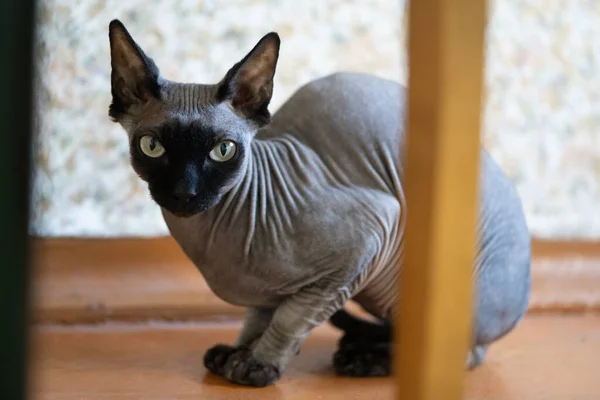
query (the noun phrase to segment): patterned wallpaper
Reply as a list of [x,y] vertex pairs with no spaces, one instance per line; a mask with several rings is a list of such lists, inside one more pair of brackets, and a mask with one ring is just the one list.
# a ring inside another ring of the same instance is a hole
[[[141,46],[155,59],[164,76],[177,81],[217,82],[232,64],[242,57],[264,33],[276,29],[283,39],[272,107],[273,111],[298,87],[310,80],[337,70],[363,71],[406,82],[406,56],[404,48],[404,0],[262,0],[185,0],[171,1],[149,0],[106,1],[40,0],[36,52],[38,74],[36,162],[32,232],[45,236],[154,236],[168,233],[157,208],[150,200],[145,187],[129,167],[126,134],[106,116],[110,97],[110,65],[107,26],[112,17],[121,19]],[[513,179],[523,199],[532,234],[548,238],[600,238],[600,39],[600,0],[493,0],[490,4],[487,57],[484,130],[484,144]]]

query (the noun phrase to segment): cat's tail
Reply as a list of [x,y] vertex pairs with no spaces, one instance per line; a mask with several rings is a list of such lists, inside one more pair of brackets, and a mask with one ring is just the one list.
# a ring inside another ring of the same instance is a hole
[[350,335],[358,335],[364,338],[371,338],[374,340],[388,342],[392,340],[392,326],[388,321],[374,322],[363,319],[352,315],[343,309],[338,311],[330,317],[329,321],[332,325]]

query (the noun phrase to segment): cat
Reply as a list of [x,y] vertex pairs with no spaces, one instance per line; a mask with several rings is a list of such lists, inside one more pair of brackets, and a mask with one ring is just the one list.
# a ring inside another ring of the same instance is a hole
[[[345,331],[333,360],[337,373],[349,376],[380,376],[390,374],[392,330],[402,255],[406,206],[402,186],[406,93],[401,84],[365,73],[338,72],[302,85],[272,116],[269,109],[281,40],[275,31],[267,34],[215,84],[176,83],[162,77],[154,61],[138,46],[122,23],[114,19],[109,26],[112,101],[108,115],[128,133],[132,168],[148,186],[151,197],[159,205],[169,231],[218,297],[232,304],[248,307],[243,326],[234,345],[218,344],[207,351],[203,361],[208,370],[238,384],[262,387],[277,382],[311,330],[328,320]],[[472,267],[476,291],[471,349],[466,356],[465,366],[472,369],[483,361],[487,346],[517,327],[527,309],[530,289],[530,237],[521,203],[513,184],[482,148],[478,248]],[[343,310],[352,299],[380,321],[361,320]]]

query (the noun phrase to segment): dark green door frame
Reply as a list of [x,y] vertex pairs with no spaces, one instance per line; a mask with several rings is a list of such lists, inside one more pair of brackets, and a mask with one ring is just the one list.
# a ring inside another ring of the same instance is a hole
[[0,56],[0,130],[1,134],[0,149],[0,319],[0,399],[21,400],[27,397],[28,322],[29,316],[28,299],[29,265],[28,228],[29,214],[30,156],[32,128],[33,39],[35,0],[1,0],[0,5]]

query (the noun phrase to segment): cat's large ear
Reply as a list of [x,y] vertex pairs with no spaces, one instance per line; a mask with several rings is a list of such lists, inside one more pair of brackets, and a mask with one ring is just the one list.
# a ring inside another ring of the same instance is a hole
[[127,112],[132,105],[145,103],[152,97],[159,98],[159,71],[153,60],[147,56],[135,42],[123,24],[118,20],[112,20],[109,26],[109,35],[112,67],[111,78],[112,103],[109,109],[109,115],[115,120]]
[[271,32],[264,36],[250,52],[239,62],[230,69],[219,85],[218,96],[219,101],[229,100],[233,107],[247,117],[261,126],[270,122],[270,115],[268,107],[273,91],[273,80],[279,55],[280,39],[277,33]]

